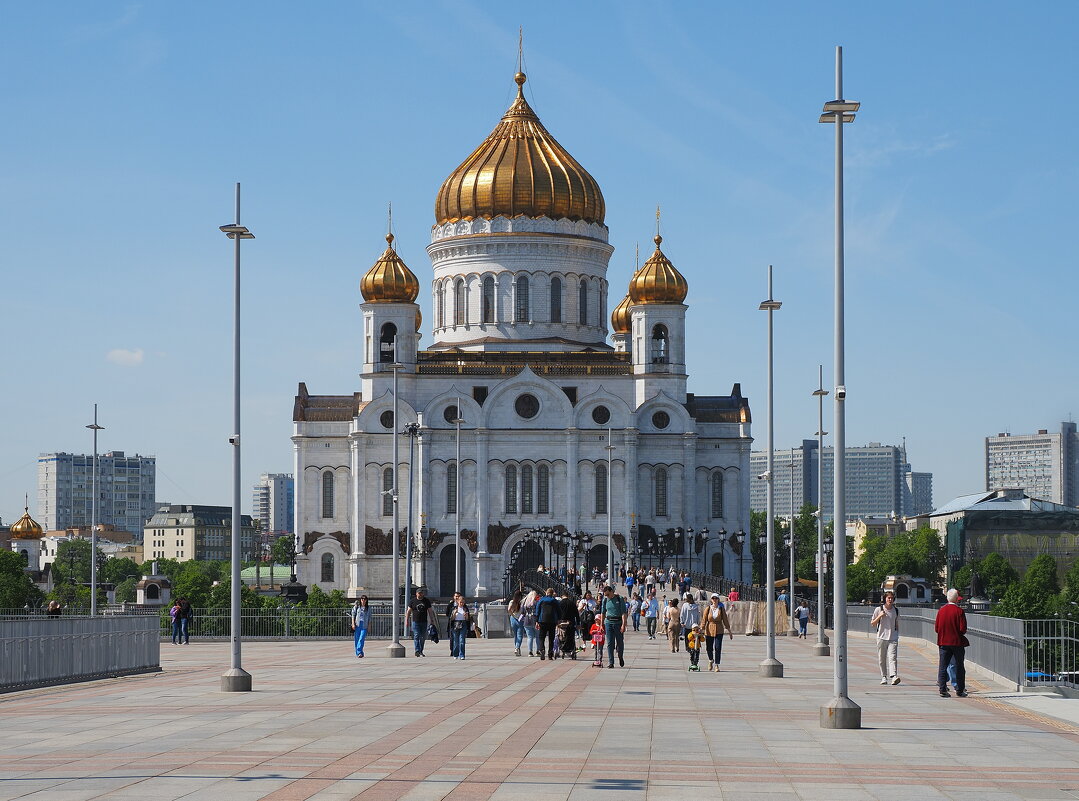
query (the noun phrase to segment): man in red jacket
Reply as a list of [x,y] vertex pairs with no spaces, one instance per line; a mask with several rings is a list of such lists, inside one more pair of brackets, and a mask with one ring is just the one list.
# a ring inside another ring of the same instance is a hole
[[960,598],[958,591],[954,588],[947,591],[948,603],[938,610],[935,622],[939,655],[937,683],[940,697],[950,697],[947,686],[949,664],[954,664],[955,670],[956,696],[967,697],[965,686],[965,671],[964,660],[965,648],[969,643],[965,635],[967,628],[965,613],[956,603]]

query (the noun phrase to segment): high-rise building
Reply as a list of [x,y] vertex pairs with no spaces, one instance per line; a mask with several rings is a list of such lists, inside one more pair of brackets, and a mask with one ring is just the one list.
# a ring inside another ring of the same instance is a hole
[[915,472],[908,470],[905,475],[907,490],[909,494],[909,504],[905,500],[903,515],[910,516],[927,514],[933,511],[933,474],[926,472]]
[[1079,436],[1075,422],[1062,422],[1060,432],[1051,433],[1045,428],[1036,433],[1015,435],[1003,433],[985,439],[986,490],[1021,489],[1032,497],[1070,506],[1079,505]]
[[278,473],[273,474],[263,473],[253,488],[252,507],[252,517],[259,521],[261,532],[274,535],[294,533],[294,482],[292,474]]
[[[146,521],[155,513],[156,457],[138,455],[128,456],[121,450],[98,455],[97,478],[97,523],[132,533],[135,538],[140,537]],[[46,531],[53,531],[79,527],[89,527],[91,523],[93,455],[61,453],[39,454],[38,505],[39,516]]]
[[[905,448],[870,442],[867,446],[846,448],[846,498],[849,519],[914,514],[914,509],[932,507],[932,473],[911,473],[905,458]],[[823,504],[817,503],[817,440],[804,440],[800,448],[776,449],[774,456],[774,494],[776,515],[786,517],[790,511],[793,460],[793,487],[796,512],[805,502],[821,507],[825,519],[831,519],[833,499],[833,471],[834,451],[832,447],[824,447]],[[762,450],[751,453],[750,505],[753,511],[765,511],[767,484],[759,476],[766,471],[767,452]],[[918,491],[918,501],[913,500],[914,489],[908,486],[908,475],[919,477],[910,480]]]
[[[177,504],[159,507],[145,525],[143,536],[144,552],[146,560],[165,558],[181,561],[227,560],[231,558],[232,507]],[[254,552],[254,529],[251,516],[241,514],[241,559],[251,559]]]

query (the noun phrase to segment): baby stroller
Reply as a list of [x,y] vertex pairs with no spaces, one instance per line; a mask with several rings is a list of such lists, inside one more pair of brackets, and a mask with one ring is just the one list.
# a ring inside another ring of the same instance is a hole
[[603,667],[603,650],[605,642],[605,635],[602,626],[593,626],[591,642],[594,652],[594,660],[592,664],[593,667]]
[[567,621],[563,621],[558,624],[556,628],[556,645],[555,658],[570,658],[576,661],[576,648],[572,625]]

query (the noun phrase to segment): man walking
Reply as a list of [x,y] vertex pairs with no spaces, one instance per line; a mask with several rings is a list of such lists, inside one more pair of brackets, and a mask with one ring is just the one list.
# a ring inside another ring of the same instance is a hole
[[624,667],[624,635],[627,626],[628,608],[625,600],[616,594],[611,586],[604,586],[604,599],[600,608],[600,615],[604,623],[608,655],[608,668],[613,669],[615,652],[617,652],[619,667]]
[[965,635],[967,630],[965,612],[956,604],[960,597],[958,591],[953,588],[947,591],[947,604],[938,610],[935,623],[939,656],[937,683],[940,697],[950,697],[947,685],[949,664],[955,666],[956,696],[967,697],[965,686],[965,648],[969,643]]
[[544,596],[539,599],[536,604],[535,616],[537,621],[537,628],[540,634],[539,652],[541,660],[554,659],[555,637],[556,628],[561,616],[561,607],[553,588],[548,588]]
[[877,633],[876,642],[881,679],[880,685],[898,685],[900,681],[897,665],[897,652],[899,636],[899,614],[895,604],[895,594],[888,590],[884,595],[883,603],[874,610],[870,625],[876,627]]
[[659,611],[659,603],[653,593],[645,603],[645,616],[648,639],[655,641],[656,637],[657,622]]
[[688,592],[683,595],[684,601],[679,610],[679,620],[686,644],[688,649],[688,636],[693,627],[700,624],[701,620],[700,608],[696,602],[692,599],[692,595]]
[[414,642],[415,656],[420,657],[425,656],[424,647],[427,635],[427,626],[434,624],[434,618],[431,601],[425,597],[425,591],[421,589],[416,589],[414,598],[409,602],[406,612],[405,624],[410,626]]

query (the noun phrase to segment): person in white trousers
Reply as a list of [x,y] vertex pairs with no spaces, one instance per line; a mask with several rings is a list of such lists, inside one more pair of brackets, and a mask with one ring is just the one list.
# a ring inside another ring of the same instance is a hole
[[895,594],[888,590],[884,595],[882,605],[875,608],[870,624],[877,629],[876,645],[882,685],[897,685],[901,682],[898,673],[897,657],[899,634],[899,612],[895,605]]

